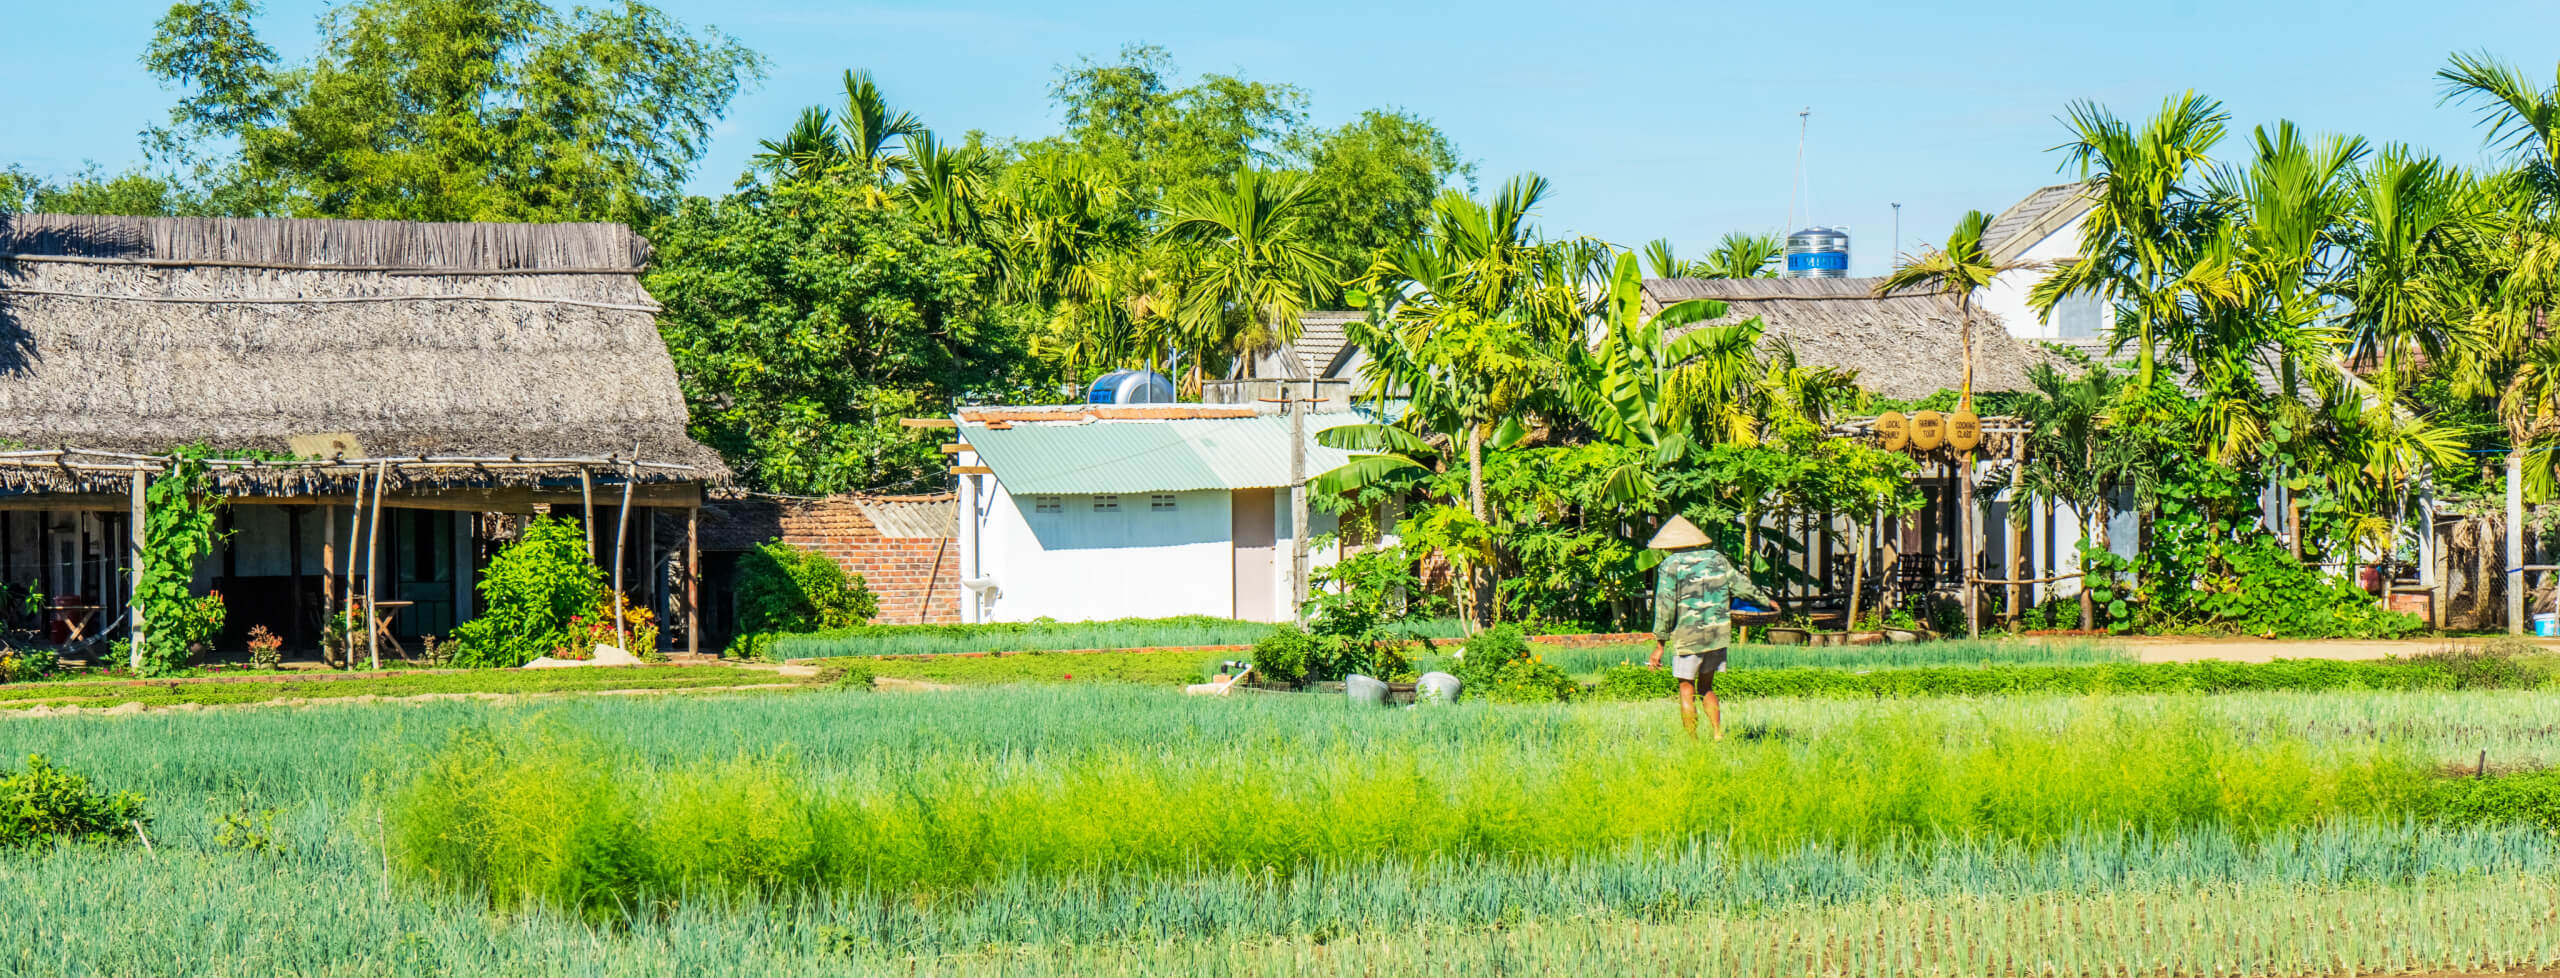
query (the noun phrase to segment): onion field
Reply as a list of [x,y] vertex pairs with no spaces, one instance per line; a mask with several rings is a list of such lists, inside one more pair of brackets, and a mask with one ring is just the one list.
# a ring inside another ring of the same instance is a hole
[[2299,975],[2560,965],[2560,791],[2543,768],[2560,762],[2560,701],[2545,691],[2276,692],[2217,695],[1750,701],[1732,705],[1727,742],[1688,743],[1666,702],[1352,710],[1329,696],[1197,699],[1150,687],[1096,683],[894,695],[847,690],[496,703],[437,702],[0,719],[0,748],[12,762],[31,753],[147,799],[149,842],[0,849],[0,973],[15,975],[1031,974],[1550,974]]

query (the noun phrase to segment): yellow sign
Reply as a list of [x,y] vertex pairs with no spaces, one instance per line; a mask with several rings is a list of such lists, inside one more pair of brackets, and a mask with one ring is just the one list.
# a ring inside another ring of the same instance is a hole
[[1919,411],[1913,415],[1910,423],[1911,441],[1914,447],[1922,451],[1934,450],[1946,441],[1946,418],[1940,411]]
[[1888,451],[1902,451],[1909,442],[1909,420],[1898,411],[1889,411],[1877,417],[1872,428],[1882,438],[1882,447]]
[[1950,447],[1959,452],[1969,452],[1981,444],[1982,437],[1980,417],[1968,408],[1961,408],[1949,418],[1947,440]]

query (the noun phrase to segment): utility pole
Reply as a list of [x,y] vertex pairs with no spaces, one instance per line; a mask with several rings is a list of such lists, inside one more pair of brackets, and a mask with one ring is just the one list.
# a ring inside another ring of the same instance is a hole
[[2511,449],[2506,461],[2505,507],[2506,511],[2505,576],[2508,634],[2525,635],[2526,587],[2530,577],[2525,570],[2522,485],[2523,449],[2520,445]]
[[1290,417],[1289,482],[1291,523],[1290,606],[1292,622],[1304,623],[1303,610],[1309,594],[1308,577],[1308,535],[1309,507],[1305,466],[1305,415],[1307,408],[1321,401],[1314,394],[1314,381],[1310,381],[1310,396],[1303,398],[1292,397],[1288,379],[1275,380],[1280,396],[1276,400]]

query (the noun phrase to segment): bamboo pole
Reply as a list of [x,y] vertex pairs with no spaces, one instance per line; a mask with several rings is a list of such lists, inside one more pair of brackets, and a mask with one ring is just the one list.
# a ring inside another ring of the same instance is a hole
[[379,578],[380,574],[379,526],[383,499],[385,493],[386,463],[377,463],[371,512],[368,518],[365,540],[366,550],[366,587],[363,629],[368,653],[369,669],[379,670],[379,653],[377,635]]
[[622,502],[617,515],[617,525],[614,546],[615,562],[613,574],[615,629],[617,647],[627,654],[631,654],[624,630],[624,578],[625,550],[633,484],[637,473],[627,473],[624,481]]
[[597,553],[594,528],[592,481],[590,471],[582,465],[578,470],[582,509],[581,522],[584,533],[587,557],[591,563],[596,561]]
[[146,570],[146,541],[147,519],[146,489],[148,474],[141,466],[131,468],[129,529],[130,563],[127,597],[129,620],[129,669],[138,674],[142,671],[145,651],[145,611],[139,588]]
[[[324,507],[321,581],[324,615],[343,615],[338,605],[335,518],[337,507],[332,503]],[[330,658],[324,648],[323,659]]]
[[2526,589],[2529,577],[2524,569],[2525,562],[2522,477],[2523,452],[2520,445],[2507,455],[2505,494],[2506,523],[2505,548],[2507,569],[2505,578],[2508,631],[2509,635],[2524,635],[2526,626],[2525,615]]
[[1961,596],[1968,637],[1978,639],[1980,625],[1977,601],[1978,588],[1972,580],[1977,572],[1974,559],[1975,524],[1978,518],[1974,508],[1974,476],[1971,452],[1960,453],[1955,463],[1958,471],[1958,560],[1963,581]]

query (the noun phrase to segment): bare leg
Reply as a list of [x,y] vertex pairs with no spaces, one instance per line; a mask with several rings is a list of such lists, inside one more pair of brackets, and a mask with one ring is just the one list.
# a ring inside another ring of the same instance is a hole
[[[1725,738],[1721,722],[1720,702],[1717,696],[1712,690],[1710,680],[1705,683],[1709,688],[1701,690],[1698,695],[1703,702],[1712,732],[1713,739],[1719,741]],[[1687,713],[1686,717],[1691,737],[1695,738],[1695,713]]]
[[[1679,697],[1682,726],[1688,737],[1694,741],[1697,737],[1697,727],[1698,719],[1696,705],[1697,681],[1683,679],[1678,681]],[[1710,709],[1714,709],[1712,694],[1709,694]]]

